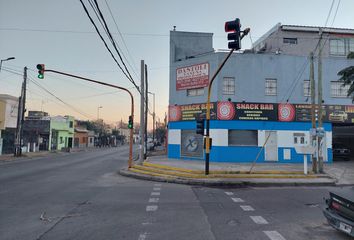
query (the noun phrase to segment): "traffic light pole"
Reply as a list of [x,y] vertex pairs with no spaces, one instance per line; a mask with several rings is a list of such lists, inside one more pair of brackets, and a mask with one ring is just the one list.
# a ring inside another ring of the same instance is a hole
[[[86,81],[91,82],[102,85],[110,87],[119,89],[125,91],[130,95],[131,101],[131,113],[133,123],[134,121],[134,99],[132,93],[127,89],[123,87],[118,86],[111,84],[106,83],[98,81],[83,77],[66,73],[54,70],[46,69],[45,68],[44,72],[51,72],[56,73],[62,75],[68,76],[74,78],[80,79]],[[128,167],[131,168],[132,166],[132,156],[133,136],[133,128],[131,128],[130,131],[130,139],[129,154]]]
[[[212,77],[209,83],[208,87],[207,106],[206,118],[206,122],[205,149],[205,175],[209,175],[209,166],[211,141],[210,140],[210,105],[211,89],[213,82],[223,67],[234,51],[236,49],[231,49],[230,51],[218,68]],[[240,39],[247,35],[250,30],[248,27],[247,29],[245,29]]]

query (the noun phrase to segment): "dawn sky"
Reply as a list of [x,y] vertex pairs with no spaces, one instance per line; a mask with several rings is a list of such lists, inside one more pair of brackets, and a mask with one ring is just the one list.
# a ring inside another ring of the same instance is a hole
[[[139,98],[132,84],[125,78],[104,46],[87,16],[79,0],[30,0],[0,0],[0,60],[16,56],[15,60],[4,62],[0,74],[0,94],[19,96],[22,79],[23,66],[28,66],[29,72],[27,110],[45,110],[52,115],[72,115],[80,119],[96,119],[98,106],[102,106],[99,112],[99,117],[110,123],[128,119],[130,101],[126,93],[57,75],[46,73],[43,80],[37,79],[36,63],[45,63],[47,68],[71,73],[130,88],[135,94],[136,121],[139,119]],[[169,32],[175,25],[177,31],[214,32],[213,43],[215,49],[227,49],[227,43],[223,22],[237,18],[241,19],[242,27],[251,27],[251,35],[242,41],[242,49],[247,48],[272,27],[278,23],[291,25],[324,26],[327,19],[327,27],[349,28],[354,29],[354,0],[319,0],[315,1],[301,0],[296,1],[280,0],[257,1],[255,0],[231,1],[220,0],[216,1],[201,0],[191,1],[181,0],[177,1],[155,0],[145,1],[131,0],[127,1],[97,0],[112,33],[126,59],[126,63],[136,83],[140,86],[140,60],[144,59],[148,67],[149,91],[156,93],[156,103],[157,115],[162,121],[168,105],[169,57]],[[36,85],[38,84],[69,105],[65,105],[56,98]],[[91,15],[99,26],[96,17],[91,10]],[[83,0],[86,6],[90,9],[89,1]],[[110,10],[114,16],[115,22],[111,19]],[[332,5],[332,12],[326,19]],[[123,37],[118,33],[117,26]]]

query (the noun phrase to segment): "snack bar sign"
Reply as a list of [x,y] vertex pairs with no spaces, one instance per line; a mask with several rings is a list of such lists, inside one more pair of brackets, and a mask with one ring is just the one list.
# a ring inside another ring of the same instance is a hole
[[179,68],[176,71],[176,90],[180,90],[198,88],[204,87],[208,86],[209,82],[209,63],[200,63],[202,64],[198,64],[190,66]]

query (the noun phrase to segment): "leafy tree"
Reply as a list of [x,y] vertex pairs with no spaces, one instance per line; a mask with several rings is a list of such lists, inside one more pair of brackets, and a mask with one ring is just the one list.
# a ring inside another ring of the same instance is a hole
[[[340,77],[339,81],[343,81],[343,85],[350,85],[350,87],[347,94],[348,96],[352,96],[352,100],[354,103],[354,66],[349,66],[338,72],[338,74]],[[354,59],[354,52],[350,52],[347,57],[349,59]]]

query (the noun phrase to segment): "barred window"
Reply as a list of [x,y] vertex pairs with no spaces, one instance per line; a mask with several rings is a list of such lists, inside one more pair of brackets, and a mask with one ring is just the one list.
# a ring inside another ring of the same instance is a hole
[[297,44],[297,38],[283,38],[283,43],[286,44]]
[[204,95],[204,88],[197,88],[193,89],[187,89],[187,96],[200,96]]
[[331,97],[337,97],[346,98],[350,85],[344,85],[343,87],[343,82],[337,81],[331,81]]
[[276,96],[277,94],[277,79],[266,79],[265,82],[265,95],[268,96]]
[[228,145],[231,146],[258,146],[258,131],[256,130],[229,130],[228,133]]
[[234,95],[235,93],[235,78],[229,77],[224,77],[223,82],[223,94],[226,95]]
[[330,54],[333,55],[338,55],[342,56],[346,54],[345,43],[345,39],[330,39]]

